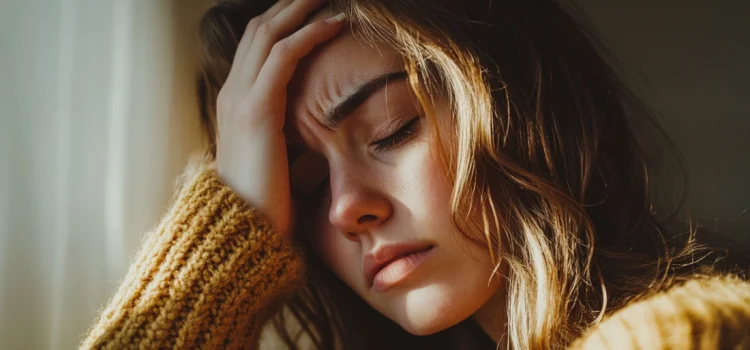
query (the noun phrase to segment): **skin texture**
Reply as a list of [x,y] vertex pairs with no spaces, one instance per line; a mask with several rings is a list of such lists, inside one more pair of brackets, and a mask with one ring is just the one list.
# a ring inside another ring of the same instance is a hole
[[[389,136],[422,113],[406,79],[394,79],[367,99],[336,128],[326,127],[325,114],[368,81],[378,76],[404,70],[403,61],[389,47],[365,45],[345,28],[337,37],[323,44],[301,60],[290,87],[286,132],[290,148],[298,151],[290,166],[290,178],[300,209],[305,211],[305,224],[312,228],[307,237],[323,261],[350,287],[372,306],[413,334],[422,335],[437,332],[475,315],[488,333],[499,326],[490,315],[498,311],[498,302],[488,303],[493,297],[497,298],[501,283],[499,278],[489,279],[493,269],[487,251],[470,243],[453,228],[449,205],[451,187],[445,178],[434,150],[432,127],[423,119],[408,137],[388,150],[377,150],[376,142]],[[385,291],[377,291],[369,287],[362,265],[364,255],[386,245],[415,241],[432,244],[434,248],[426,260],[411,275]],[[438,119],[447,123],[450,119],[445,108],[437,108]],[[482,310],[484,305],[491,305],[492,311]]]
[[[325,0],[281,0],[265,13],[251,20],[239,44],[231,70],[217,100],[217,169],[223,180],[267,218],[284,239],[293,241],[294,217],[306,218],[301,223],[317,253],[335,274],[375,308],[413,334],[422,335],[440,331],[475,315],[480,322],[498,311],[495,300],[501,295],[499,277],[490,281],[492,266],[486,250],[471,244],[453,229],[449,208],[450,187],[434,154],[433,127],[420,122],[420,110],[406,79],[394,79],[353,109],[342,115],[348,117],[336,127],[325,126],[325,114],[365,82],[378,76],[403,70],[403,61],[390,48],[367,46],[357,40],[341,20],[325,21],[334,15],[320,9]],[[385,290],[371,289],[363,268],[363,257],[386,245],[418,241],[434,248],[413,273]],[[448,129],[449,114],[438,108],[440,127]],[[385,148],[382,139],[394,140]]]
[[262,15],[254,18],[250,21],[240,42],[229,74],[218,95],[217,104],[217,169],[222,179],[251,205],[264,214],[283,238],[292,241],[292,209],[287,158],[287,149],[283,132],[285,121],[287,98],[287,86],[299,61],[317,45],[335,36],[343,27],[343,21],[317,21],[304,25],[307,18],[324,4],[325,0],[283,0],[278,2]]

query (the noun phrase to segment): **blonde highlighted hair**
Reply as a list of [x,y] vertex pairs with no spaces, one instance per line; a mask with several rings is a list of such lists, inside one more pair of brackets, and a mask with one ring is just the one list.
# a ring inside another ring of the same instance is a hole
[[[596,39],[573,16],[576,10],[553,0],[502,0],[466,1],[444,0],[332,0],[330,6],[334,12],[345,12],[355,34],[364,42],[387,43],[404,57],[411,84],[429,118],[437,96],[447,101],[452,110],[451,133],[438,136],[456,141],[442,151],[446,174],[453,184],[451,204],[455,226],[471,241],[486,248],[498,268],[496,278],[506,278],[508,343],[511,349],[561,349],[604,315],[649,292],[665,288],[684,277],[713,271],[711,265],[696,263],[713,252],[697,243],[692,228],[680,235],[669,234],[653,208],[649,170],[655,153],[665,153],[680,167],[680,159],[647,110],[617,78]],[[369,307],[311,255],[309,282],[275,319],[280,336],[294,349],[301,334],[309,336],[316,348],[400,348],[428,346],[436,349],[481,347],[481,331],[466,322],[432,336],[418,337],[410,335]],[[203,122],[214,153],[215,105],[217,94],[227,76],[238,41],[248,21],[270,7],[273,1],[221,1],[207,12],[202,23],[203,64],[198,83]],[[646,149],[642,139],[655,136],[662,139],[661,148]],[[303,328],[295,333],[286,328],[286,318],[292,316]]]

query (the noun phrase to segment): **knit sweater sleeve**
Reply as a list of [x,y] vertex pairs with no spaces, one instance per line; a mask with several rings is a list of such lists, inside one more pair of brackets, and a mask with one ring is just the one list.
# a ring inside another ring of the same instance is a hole
[[174,203],[155,231],[147,236],[121,284],[86,335],[81,348],[133,349],[190,348],[257,348],[261,327],[280,300],[300,285],[303,272],[303,260],[299,249],[288,244],[273,231],[267,222],[242,199],[221,182],[215,170],[205,167],[179,191]]
[[590,330],[579,340],[572,345],[571,349],[581,350],[670,349],[694,349],[707,350],[730,349],[750,349],[750,283],[731,276],[693,279],[685,284],[652,296],[623,308]]

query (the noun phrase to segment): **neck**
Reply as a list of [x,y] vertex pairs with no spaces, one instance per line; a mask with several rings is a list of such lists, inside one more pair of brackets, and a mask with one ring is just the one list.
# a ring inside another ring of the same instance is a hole
[[[505,288],[503,281],[501,281],[501,285],[498,289],[498,292],[477,311],[473,316],[474,319],[481,328],[497,345],[497,350],[506,350],[508,341],[507,334],[506,292],[504,292]],[[502,280],[505,277],[497,277]]]

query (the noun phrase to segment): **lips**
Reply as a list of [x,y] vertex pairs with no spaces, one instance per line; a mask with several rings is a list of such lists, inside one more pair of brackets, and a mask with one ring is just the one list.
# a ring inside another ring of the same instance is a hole
[[365,282],[369,290],[373,287],[374,281],[377,274],[391,263],[397,261],[403,257],[407,257],[413,254],[425,252],[432,249],[434,246],[426,242],[408,242],[410,243],[395,244],[387,245],[380,247],[375,250],[368,253],[363,257],[363,270],[365,273]]

